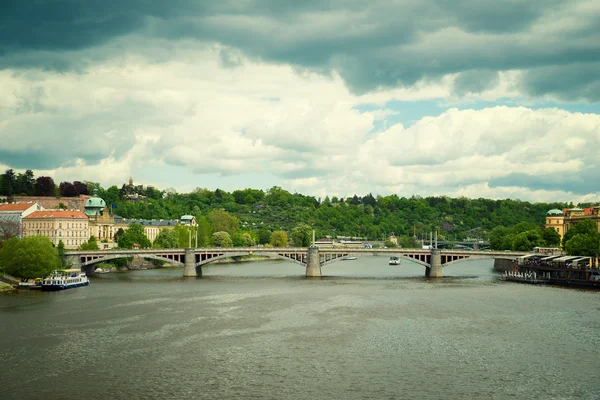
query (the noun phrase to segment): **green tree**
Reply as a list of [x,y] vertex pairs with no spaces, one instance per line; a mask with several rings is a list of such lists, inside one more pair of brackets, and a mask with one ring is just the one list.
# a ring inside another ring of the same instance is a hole
[[26,170],[25,174],[18,174],[17,181],[18,192],[15,191],[16,194],[21,194],[30,196],[33,195],[34,191],[35,180],[34,175],[32,170]]
[[267,229],[262,228],[264,229],[258,229],[258,243],[263,245],[266,244],[270,243],[271,237],[271,232]]
[[307,247],[311,245],[312,233],[312,228],[308,224],[302,223],[292,229],[291,235],[290,235],[294,246],[299,247]]
[[493,229],[490,235],[489,240],[491,248],[495,250],[508,250],[511,248],[511,244],[509,245],[509,242],[512,243],[512,239],[506,241],[507,237],[511,236],[511,231],[509,228],[502,226],[498,226]]
[[80,247],[81,250],[99,250],[99,245],[98,247],[97,239],[92,234],[88,240],[87,242],[81,244]]
[[386,239],[384,242],[384,246],[388,247],[389,248],[396,248],[397,246],[398,245],[389,239]]
[[219,231],[212,234],[212,241],[214,246],[217,247],[224,247],[226,248],[233,247],[233,243],[231,237],[228,232],[223,231]]
[[598,234],[598,228],[595,220],[591,219],[585,219],[572,227],[566,232],[563,238],[563,247],[566,243],[566,242],[576,235],[580,234],[593,236]]
[[121,235],[126,231],[121,228],[119,228],[115,234],[114,237],[114,241],[118,243],[118,240]]
[[241,247],[245,246],[245,242],[243,234],[241,232],[237,232],[232,235],[231,236],[233,247]]
[[244,245],[248,247],[253,246],[255,246],[257,242],[255,238],[253,235],[247,232],[244,232],[243,235],[244,241]]
[[197,224],[196,228],[196,232],[198,239],[198,247],[207,247],[209,244],[209,239],[212,235],[212,231],[209,222],[207,218],[203,216],[196,216],[196,222]]
[[590,234],[578,234],[570,238],[565,244],[565,250],[568,255],[571,255],[597,257],[599,254],[599,234],[597,232]]
[[0,194],[8,196],[12,196],[17,185],[17,178],[15,174],[13,169],[9,169],[5,171],[2,177],[2,186],[0,189]]
[[162,228],[159,232],[153,243],[152,248],[179,248],[179,238],[176,231],[166,228]]
[[228,212],[224,210],[210,210],[208,217],[212,224],[213,229],[215,232],[224,231],[230,234],[230,235],[237,231],[239,226],[239,220]]
[[274,247],[284,247],[288,246],[288,239],[286,231],[278,230],[271,233],[271,235],[270,244]]
[[522,232],[514,236],[512,244],[512,250],[517,251],[531,251],[534,247],[530,240],[528,239],[527,234],[526,232]]
[[61,240],[59,240],[59,242],[56,248],[57,248],[57,254],[59,262],[59,267],[61,268],[65,268],[65,258],[64,260],[65,247],[64,242]]
[[59,267],[58,253],[48,238],[44,236],[35,236],[22,239],[14,238],[5,241],[0,251],[0,265],[7,274],[19,277],[26,279],[41,278],[48,276],[51,272]]
[[549,227],[550,228],[545,228],[542,232],[542,237],[545,242],[546,247],[552,247],[559,246],[561,242],[561,240],[560,236],[557,231],[553,228]]
[[151,247],[151,242],[147,237],[144,232],[144,228],[141,224],[131,223],[128,228],[124,233],[119,236],[118,240],[118,244],[120,248],[128,248],[130,249],[134,247],[134,244],[138,244],[142,248],[147,248]]
[[192,233],[190,227],[186,225],[176,225],[173,230],[174,234],[177,238],[179,248],[187,248],[195,245],[195,241],[192,238]]

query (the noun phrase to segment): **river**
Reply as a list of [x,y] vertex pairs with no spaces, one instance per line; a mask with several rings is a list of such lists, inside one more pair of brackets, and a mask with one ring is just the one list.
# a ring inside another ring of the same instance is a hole
[[182,278],[182,268],[135,271],[94,276],[89,287],[51,293],[31,291],[0,295],[0,398],[5,399],[416,399],[600,399],[600,294],[596,291],[500,282],[490,260],[465,261],[444,268],[444,279],[425,280],[423,267],[405,260],[400,266],[387,266],[387,257],[364,256],[354,261],[341,261],[323,267],[324,278],[303,278],[304,267],[284,261],[265,261],[203,266],[203,278]]

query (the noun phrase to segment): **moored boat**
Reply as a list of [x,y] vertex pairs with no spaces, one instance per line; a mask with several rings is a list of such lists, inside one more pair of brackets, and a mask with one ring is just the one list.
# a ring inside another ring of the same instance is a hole
[[524,283],[533,284],[540,284],[549,283],[548,279],[544,279],[538,278],[536,272],[517,273],[505,271],[501,276],[501,280],[507,281]]
[[62,290],[89,285],[89,280],[85,273],[81,272],[77,273],[69,273],[62,271],[54,271],[50,276],[41,281],[41,287],[42,291],[55,291]]
[[355,256],[345,256],[347,257],[343,257],[342,260],[357,260],[357,257]]

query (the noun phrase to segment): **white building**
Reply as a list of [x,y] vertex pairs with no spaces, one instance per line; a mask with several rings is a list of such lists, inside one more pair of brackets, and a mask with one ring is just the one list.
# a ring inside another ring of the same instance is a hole
[[10,203],[6,204],[0,204],[0,231],[0,235],[9,236],[13,236],[13,232],[10,232],[16,229],[18,231],[17,235],[20,239],[23,235],[23,218],[34,212],[43,210],[43,207],[36,203]]

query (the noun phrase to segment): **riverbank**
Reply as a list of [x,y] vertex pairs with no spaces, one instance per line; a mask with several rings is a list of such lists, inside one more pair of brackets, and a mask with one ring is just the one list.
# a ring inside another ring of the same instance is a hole
[[0,292],[6,292],[16,290],[13,286],[7,283],[0,281]]

